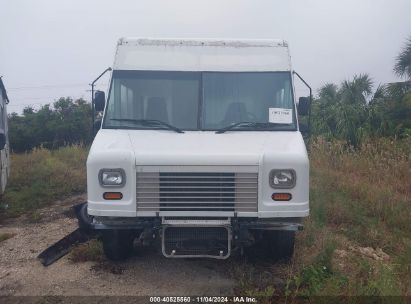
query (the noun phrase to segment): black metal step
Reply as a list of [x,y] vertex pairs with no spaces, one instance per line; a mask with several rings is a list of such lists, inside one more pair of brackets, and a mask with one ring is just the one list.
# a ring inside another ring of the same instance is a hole
[[187,258],[194,257],[205,257],[223,259],[228,258],[230,254],[231,240],[231,232],[229,227],[183,227],[165,226],[163,229],[163,234],[162,247],[164,256],[169,257],[183,257]]

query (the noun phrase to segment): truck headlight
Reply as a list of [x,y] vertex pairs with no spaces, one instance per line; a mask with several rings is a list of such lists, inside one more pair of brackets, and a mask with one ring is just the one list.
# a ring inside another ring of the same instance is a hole
[[296,174],[295,170],[291,169],[272,169],[270,173],[269,179],[270,185],[272,188],[283,189],[287,189],[295,187],[296,183]]
[[106,187],[121,187],[125,185],[126,177],[125,173],[123,169],[101,169],[99,173],[99,181],[101,186]]

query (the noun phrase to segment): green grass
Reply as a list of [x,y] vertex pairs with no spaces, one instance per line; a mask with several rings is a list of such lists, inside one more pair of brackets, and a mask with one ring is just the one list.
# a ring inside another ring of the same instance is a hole
[[87,148],[80,146],[69,146],[52,151],[42,148],[36,149],[29,153],[15,154],[11,154],[11,171],[10,176],[6,190],[0,201],[0,218],[16,216],[26,212],[33,212],[35,218],[35,210],[57,200],[72,195],[86,192],[86,168]]

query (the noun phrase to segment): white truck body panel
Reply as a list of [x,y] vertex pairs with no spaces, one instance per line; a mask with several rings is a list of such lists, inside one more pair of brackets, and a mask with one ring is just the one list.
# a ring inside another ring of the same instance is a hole
[[6,143],[3,149],[0,150],[0,193],[4,193],[7,183],[9,175],[10,169],[10,157],[8,133],[8,126],[7,105],[9,101],[3,82],[0,76],[0,132],[6,136]]
[[204,40],[163,39],[161,40],[139,39],[126,39],[124,38],[119,40],[114,65],[114,70],[180,71],[205,71],[228,72],[242,72],[251,71],[255,72],[274,71],[291,71],[291,63],[288,46],[286,42],[279,40]]

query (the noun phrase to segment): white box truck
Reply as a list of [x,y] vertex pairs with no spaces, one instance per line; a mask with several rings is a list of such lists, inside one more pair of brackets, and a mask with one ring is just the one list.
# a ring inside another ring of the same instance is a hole
[[8,131],[8,127],[7,104],[9,103],[9,99],[3,82],[0,76],[0,194],[3,194],[5,190],[10,172],[10,153]]
[[[306,148],[299,126],[290,56],[287,43],[279,40],[209,40],[187,39],[143,39],[123,38],[118,41],[107,101],[104,92],[96,92],[93,102],[96,111],[104,111],[102,123],[89,152],[87,163],[88,214],[92,217],[93,229],[101,229],[105,254],[112,260],[125,259],[133,249],[133,241],[160,238],[164,257],[195,257],[228,258],[232,250],[263,243],[271,255],[288,258],[293,254],[295,231],[302,228],[302,219],[309,215],[309,162]],[[298,110],[300,115],[308,114],[309,98],[301,98]]]

